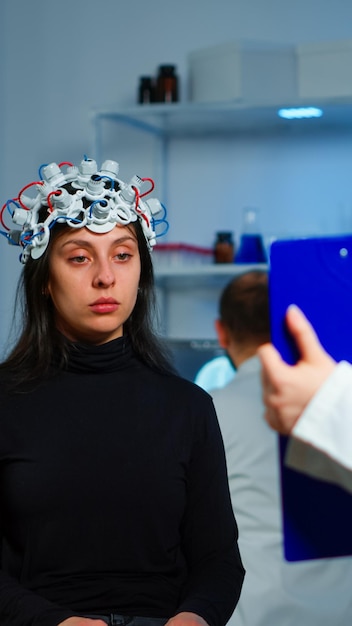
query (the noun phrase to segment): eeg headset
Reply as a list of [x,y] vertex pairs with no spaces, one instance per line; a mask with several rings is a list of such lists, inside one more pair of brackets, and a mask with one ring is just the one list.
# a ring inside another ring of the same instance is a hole
[[[40,180],[28,184],[19,192],[18,197],[8,200],[3,206],[0,213],[0,222],[4,230],[0,232],[13,245],[22,246],[20,261],[25,264],[30,255],[34,260],[40,258],[48,246],[51,229],[58,223],[64,223],[73,228],[85,227],[94,233],[107,233],[118,224],[125,225],[139,220],[150,251],[156,243],[156,238],[167,231],[166,209],[156,198],[144,199],[154,188],[154,181],[150,178],[141,178],[135,174],[128,184],[117,178],[119,164],[112,160],[105,160],[98,171],[96,160],[85,157],[78,167],[69,162],[42,164],[39,169]],[[5,224],[4,217],[5,208],[7,209],[13,224],[22,227],[11,229]],[[38,194],[33,198],[24,195],[25,190],[35,186]],[[157,235],[154,228],[160,224],[164,224],[164,231]],[[147,182],[150,188],[141,194],[141,188]],[[163,211],[162,217],[156,221],[155,216]]]

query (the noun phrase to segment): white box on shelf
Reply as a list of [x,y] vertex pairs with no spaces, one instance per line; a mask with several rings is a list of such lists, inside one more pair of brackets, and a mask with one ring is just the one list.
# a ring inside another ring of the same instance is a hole
[[262,42],[247,42],[232,42],[191,52],[188,55],[189,88],[190,100],[197,102],[211,102],[244,101],[250,103],[284,103],[297,97],[296,55],[294,46],[273,44]]
[[337,98],[352,97],[352,40],[342,40],[326,42],[301,44],[297,46],[298,94],[302,99]]

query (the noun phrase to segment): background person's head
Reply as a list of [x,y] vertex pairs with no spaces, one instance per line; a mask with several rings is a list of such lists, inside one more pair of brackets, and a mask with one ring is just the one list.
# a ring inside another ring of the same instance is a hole
[[270,328],[268,282],[268,274],[264,271],[254,270],[238,275],[227,284],[220,297],[219,304],[219,316],[215,323],[219,343],[225,350],[236,368],[245,360],[255,355],[257,348],[270,340]]

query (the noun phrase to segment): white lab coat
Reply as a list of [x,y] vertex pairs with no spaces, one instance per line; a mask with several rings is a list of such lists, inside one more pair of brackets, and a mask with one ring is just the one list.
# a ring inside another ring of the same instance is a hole
[[352,367],[348,362],[340,362],[325,383],[315,395],[304,411],[293,429],[286,457],[286,461],[289,466],[311,475],[340,485],[352,493]]
[[352,626],[352,558],[341,558],[289,563],[284,560],[279,479],[278,435],[265,423],[260,376],[260,363],[256,356],[241,364],[234,379],[226,387],[212,392],[225,445],[232,502],[239,529],[239,546],[246,571],[246,575],[239,604],[229,622],[229,626]]

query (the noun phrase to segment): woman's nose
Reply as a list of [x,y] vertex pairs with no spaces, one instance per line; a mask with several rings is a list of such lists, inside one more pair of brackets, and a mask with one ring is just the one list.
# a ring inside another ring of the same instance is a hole
[[97,267],[95,272],[93,284],[97,287],[105,287],[113,285],[115,282],[115,275],[111,266],[109,262],[100,262]]

